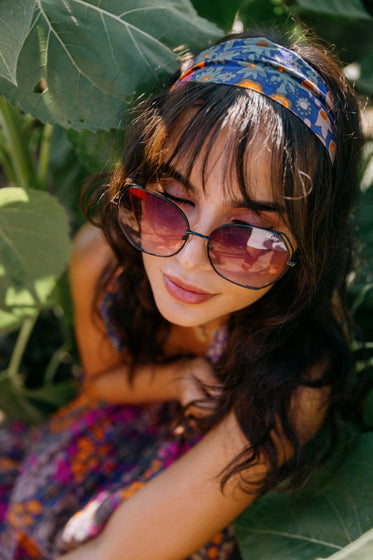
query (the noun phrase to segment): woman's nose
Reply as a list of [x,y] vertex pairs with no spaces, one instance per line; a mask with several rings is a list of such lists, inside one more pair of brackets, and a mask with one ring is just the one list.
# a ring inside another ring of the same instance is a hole
[[210,265],[207,253],[207,248],[208,238],[204,235],[194,232],[188,234],[188,238],[184,246],[178,254],[176,255],[180,264],[185,271],[193,270],[200,267],[210,267]]

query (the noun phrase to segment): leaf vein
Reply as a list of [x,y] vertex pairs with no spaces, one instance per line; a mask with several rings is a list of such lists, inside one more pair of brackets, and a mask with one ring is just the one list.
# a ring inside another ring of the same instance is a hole
[[6,68],[9,74],[10,75],[12,76],[13,74],[3,54],[1,52],[0,55],[2,62],[3,60],[4,65]]
[[[112,13],[100,7],[92,5],[84,0],[71,0],[71,1],[97,11],[107,15],[108,17],[113,19],[117,21],[121,24],[134,29],[152,41],[158,43],[163,49],[164,47],[163,43],[151,35],[140,28],[135,27],[135,26]],[[126,13],[123,14],[126,15]]]
[[348,541],[349,542],[353,541],[348,530],[347,526],[336,505],[328,496],[324,495],[324,498],[329,505],[335,513],[336,516],[340,523],[341,527],[342,527]]
[[312,543],[327,546],[340,551],[343,547],[330,542],[325,541],[311,537],[290,533],[280,531],[265,529],[251,529],[246,527],[245,530],[252,533],[265,534],[281,536]]
[[133,36],[132,31],[133,30],[128,29],[128,34],[134,44],[134,46],[139,54],[143,59],[146,65],[149,69],[150,71],[153,75],[156,80],[159,81],[157,76],[154,70],[150,64],[149,63],[141,49],[140,49],[138,44]]
[[113,49],[112,43],[110,39],[110,34],[106,24],[104,14],[100,14],[100,18],[107,38],[107,40],[112,58],[116,67],[117,67],[118,72],[120,73],[120,69],[115,56]]
[[14,243],[11,238],[9,238],[3,228],[0,227],[0,235],[8,247],[11,248],[14,254],[18,259],[19,261],[23,266],[25,270],[26,266],[23,256],[20,252],[18,248]]

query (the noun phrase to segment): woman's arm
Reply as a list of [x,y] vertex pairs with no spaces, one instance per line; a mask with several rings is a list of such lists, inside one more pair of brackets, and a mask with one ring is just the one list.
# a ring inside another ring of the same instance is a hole
[[211,366],[204,358],[194,358],[192,359],[183,359],[167,364],[158,365],[150,364],[143,364],[136,366],[134,378],[130,380],[129,373],[129,366],[123,363],[89,379],[89,383],[98,397],[107,402],[115,404],[133,404],[170,401],[174,400],[179,402],[184,407],[195,401],[204,400],[204,407],[193,407],[193,414],[201,416],[211,413],[211,406],[214,402],[207,399],[203,387],[208,387],[209,392],[216,394],[219,388]]
[[[146,560],[183,560],[209,541],[214,535],[229,524],[255,500],[255,493],[247,494],[241,488],[239,475],[230,479],[222,492],[220,488],[219,473],[239,453],[246,447],[247,442],[238,425],[235,416],[231,413],[193,448],[166,470],[150,481],[127,501],[123,502],[113,514],[103,532],[95,539],[59,559],[64,560]],[[325,391],[316,389],[304,388],[297,395],[297,404],[294,408],[294,421],[301,427],[299,435],[305,442],[321,426],[325,413]],[[264,459],[261,464],[257,463],[245,471],[245,480],[258,481],[264,476],[267,468]],[[292,456],[292,446],[285,440],[276,439],[280,463]]]
[[108,338],[104,324],[98,315],[94,316],[93,309],[97,283],[104,269],[113,257],[113,254],[100,230],[89,224],[82,228],[75,238],[70,260],[70,283],[74,306],[74,319],[76,336],[83,368],[90,384],[99,398],[112,403],[130,404],[177,400],[184,406],[204,396],[195,378],[209,385],[215,385],[215,380],[212,370],[206,360],[199,358],[189,360],[185,359],[171,364],[155,366],[151,364],[138,366],[132,383],[129,379],[128,357],[116,351]]
[[[255,496],[244,494],[237,486],[237,481],[228,483],[223,494],[220,489],[218,474],[231,458],[245,446],[245,440],[232,414],[224,421],[205,436],[203,440],[166,470],[150,481],[116,510],[101,535],[91,542],[64,556],[59,560],[143,560],[182,560],[202,546],[220,530],[231,523],[253,500]],[[252,469],[252,476],[259,476],[265,467],[258,466]]]

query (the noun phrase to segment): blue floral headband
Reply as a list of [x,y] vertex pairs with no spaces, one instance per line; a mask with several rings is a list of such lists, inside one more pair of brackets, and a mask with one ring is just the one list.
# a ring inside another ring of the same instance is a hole
[[241,87],[256,91],[276,101],[297,115],[313,132],[325,146],[333,163],[336,145],[336,137],[334,128],[333,103],[331,94],[326,83],[316,70],[312,67],[297,54],[264,38],[244,38],[230,40],[213,46],[197,55],[192,61],[188,69],[180,76],[173,89],[177,88],[189,81],[217,83]]

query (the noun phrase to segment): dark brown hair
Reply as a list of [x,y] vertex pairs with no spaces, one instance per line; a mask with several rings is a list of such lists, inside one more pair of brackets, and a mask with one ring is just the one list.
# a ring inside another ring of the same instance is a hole
[[[201,179],[203,185],[210,150],[223,127],[229,131],[226,147],[227,159],[227,174],[223,181],[228,191],[231,179],[238,180],[243,196],[250,202],[250,186],[247,171],[258,134],[271,148],[271,160],[273,195],[284,207],[284,217],[297,243],[297,266],[290,270],[256,303],[231,315],[228,326],[228,340],[223,354],[216,365],[216,375],[223,385],[216,412],[209,420],[213,425],[233,409],[249,444],[246,450],[230,464],[222,475],[223,484],[232,474],[240,472],[245,481],[245,469],[263,452],[273,466],[265,480],[261,482],[263,491],[290,474],[294,484],[302,481],[310,467],[309,459],[305,461],[303,447],[289,413],[292,396],[301,385],[330,387],[328,413],[325,425],[329,426],[331,435],[328,450],[332,448],[337,415],[345,406],[349,392],[352,364],[348,341],[348,320],[344,302],[347,276],[351,269],[352,247],[350,218],[357,198],[357,164],[361,147],[358,105],[354,95],[343,77],[339,65],[325,48],[300,40],[294,43],[277,33],[255,31],[237,36],[264,36],[297,52],[323,76],[333,96],[337,146],[333,166],[324,146],[300,119],[274,101],[251,90],[209,83],[188,83],[173,91],[167,88],[157,96],[139,104],[130,131],[122,164],[114,172],[109,186],[97,192],[94,198],[101,200],[95,221],[103,230],[118,259],[113,269],[123,268],[112,319],[121,337],[122,344],[128,348],[136,363],[163,360],[162,348],[170,326],[157,310],[142,263],[141,255],[127,243],[117,224],[108,201],[119,192],[128,179],[144,186],[158,177],[167,152],[167,164],[181,164],[189,176],[198,153],[206,153]],[[283,434],[293,445],[296,457],[284,467],[279,468],[278,454],[271,434],[277,431],[280,422]],[[326,364],[318,379],[311,378],[311,370],[320,363]]]

